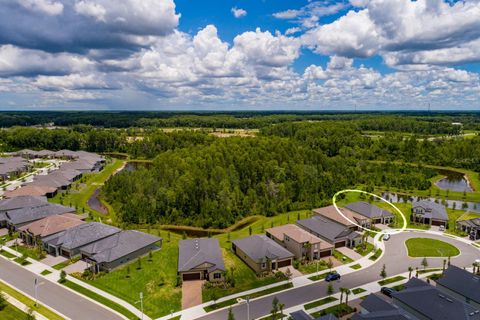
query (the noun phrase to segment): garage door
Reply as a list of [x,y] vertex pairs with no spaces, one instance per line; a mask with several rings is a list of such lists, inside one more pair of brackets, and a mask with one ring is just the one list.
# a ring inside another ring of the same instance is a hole
[[380,219],[375,219],[374,222],[376,224],[378,224],[382,222],[382,220]]
[[335,248],[344,247],[346,245],[346,241],[343,241],[335,243]]
[[199,273],[191,273],[187,274],[183,274],[183,281],[196,280],[200,280],[201,276],[201,274]]
[[438,226],[442,225],[446,225],[445,224],[443,221],[433,220],[432,220],[432,225]]
[[329,250],[325,250],[327,251],[321,251],[320,253],[320,257],[326,257],[331,255],[331,251]]
[[289,258],[288,260],[280,261],[278,263],[278,268],[285,267],[285,266],[289,266],[291,265],[291,261]]

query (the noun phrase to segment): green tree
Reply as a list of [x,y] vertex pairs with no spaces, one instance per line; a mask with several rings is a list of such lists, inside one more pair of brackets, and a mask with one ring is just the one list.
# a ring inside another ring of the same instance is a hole
[[380,273],[380,275],[384,280],[387,276],[386,267],[384,263],[383,265]]
[[248,230],[249,232],[250,237],[252,234],[252,228],[253,227],[249,226]]
[[25,315],[25,319],[28,320],[35,320],[36,318],[32,309],[30,307]]
[[326,293],[329,297],[330,296],[334,293],[334,289],[332,284],[329,282],[327,286],[327,290]]
[[426,257],[424,257],[421,262],[422,267],[423,265],[423,267],[425,271],[426,267],[428,267],[428,262]]
[[345,291],[346,298],[345,303],[348,307],[348,298],[351,293],[351,290],[347,288]]
[[59,278],[59,282],[58,280],[59,283],[64,283],[66,281],[66,277],[67,275],[65,271],[63,270],[61,270]]
[[276,296],[273,298],[272,305],[271,314],[271,318],[272,320],[276,320],[278,316],[279,310],[279,301],[277,297]]
[[4,309],[8,304],[4,295],[0,290],[0,311]]
[[414,268],[410,266],[408,267],[409,277],[407,278],[411,279],[412,273],[414,269],[412,269]]
[[232,307],[229,307],[228,316],[228,320],[235,320],[235,317],[232,310]]

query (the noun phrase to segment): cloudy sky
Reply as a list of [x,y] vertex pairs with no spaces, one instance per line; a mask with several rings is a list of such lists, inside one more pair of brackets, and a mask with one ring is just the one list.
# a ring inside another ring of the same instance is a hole
[[280,110],[291,109],[314,110],[396,110],[400,109],[426,110],[430,104],[432,110],[480,110],[480,0],[451,1],[445,0],[352,0],[336,1],[222,0],[0,0],[0,110],[93,109],[168,110]]

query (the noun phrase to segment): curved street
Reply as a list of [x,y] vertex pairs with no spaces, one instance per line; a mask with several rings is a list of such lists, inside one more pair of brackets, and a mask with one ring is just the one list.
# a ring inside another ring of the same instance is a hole
[[[407,251],[404,243],[409,238],[419,237],[437,239],[451,244],[457,247],[461,252],[459,256],[451,258],[451,263],[460,267],[470,267],[475,260],[480,258],[480,250],[471,245],[451,237],[416,231],[406,231],[399,234],[393,235],[389,241],[385,241],[385,251],[382,257],[376,263],[371,266],[343,276],[340,280],[332,283],[336,293],[340,287],[353,288],[381,279],[380,274],[383,264],[385,264],[388,276],[390,276],[408,271],[408,267],[418,267],[422,270],[421,261],[424,258],[414,258],[408,257]],[[311,284],[281,292],[276,294],[257,299],[250,302],[250,318],[252,319],[261,317],[269,314],[272,304],[273,297],[275,296],[285,305],[285,309],[319,299],[326,296],[327,284],[324,280]],[[198,318],[206,320],[223,320],[227,318],[228,314],[228,309],[223,309]],[[245,303],[232,307],[236,319],[247,319],[247,307]],[[428,268],[442,267],[444,258],[427,258],[429,264]]]

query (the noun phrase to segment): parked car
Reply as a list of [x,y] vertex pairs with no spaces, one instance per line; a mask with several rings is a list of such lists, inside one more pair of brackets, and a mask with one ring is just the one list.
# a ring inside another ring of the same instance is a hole
[[331,273],[330,273],[325,277],[325,281],[329,282],[332,281],[339,280],[341,278],[340,274],[336,273],[337,272],[333,272]]
[[384,241],[388,241],[390,238],[391,237],[390,234],[388,234],[388,233],[384,235],[383,239]]
[[445,231],[445,226],[444,225],[440,225],[439,227],[439,231]]
[[392,294],[397,291],[396,290],[392,288],[388,287],[382,287],[381,289],[381,293],[382,293],[387,296],[390,297],[392,297]]

